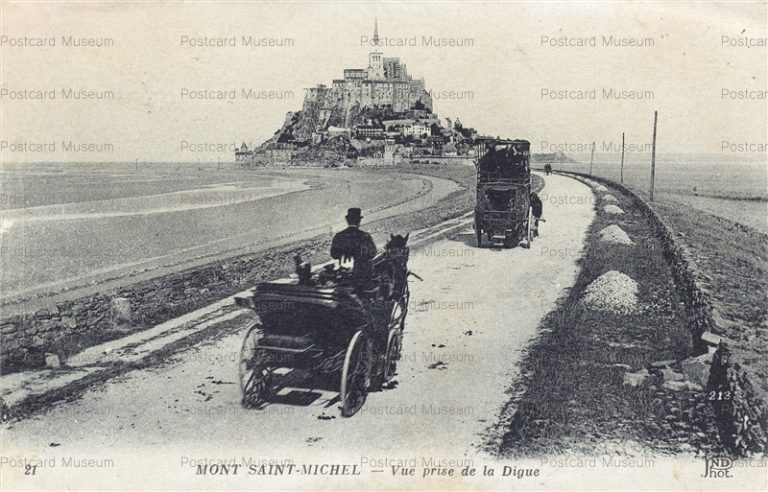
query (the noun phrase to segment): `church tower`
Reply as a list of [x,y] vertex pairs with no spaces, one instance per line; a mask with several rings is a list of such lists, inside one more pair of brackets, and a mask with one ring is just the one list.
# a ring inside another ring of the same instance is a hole
[[[377,50],[369,53],[368,79],[373,80],[384,80],[383,54]],[[376,46],[380,44],[377,21],[376,18],[373,37],[373,41]]]
[[368,79],[373,80],[384,80],[383,52],[375,51],[369,54]]

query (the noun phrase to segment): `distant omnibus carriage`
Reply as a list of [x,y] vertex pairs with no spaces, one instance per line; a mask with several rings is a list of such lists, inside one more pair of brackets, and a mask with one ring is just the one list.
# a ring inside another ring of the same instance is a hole
[[477,175],[476,200],[474,226],[478,247],[482,246],[484,236],[496,246],[515,246],[522,243],[529,247],[533,238],[532,227],[532,212],[530,204],[531,182],[530,157],[530,142],[522,140],[482,139],[475,145]]

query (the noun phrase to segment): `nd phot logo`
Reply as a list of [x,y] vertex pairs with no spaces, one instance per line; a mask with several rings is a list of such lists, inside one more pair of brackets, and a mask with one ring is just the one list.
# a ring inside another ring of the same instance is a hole
[[730,478],[734,475],[731,475],[730,471],[734,464],[732,459],[724,456],[714,456],[705,458],[705,470],[702,476],[704,478]]

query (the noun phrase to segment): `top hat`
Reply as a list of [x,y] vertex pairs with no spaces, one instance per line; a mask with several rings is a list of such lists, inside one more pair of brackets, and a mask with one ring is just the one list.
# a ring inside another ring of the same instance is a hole
[[358,222],[362,219],[361,210],[360,208],[349,208],[346,217],[349,221],[354,222]]

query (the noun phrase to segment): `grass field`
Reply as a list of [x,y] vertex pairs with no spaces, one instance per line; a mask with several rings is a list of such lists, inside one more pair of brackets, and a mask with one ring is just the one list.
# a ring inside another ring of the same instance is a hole
[[734,357],[752,376],[752,382],[759,395],[768,401],[768,323],[768,236],[739,226],[730,221],[690,207],[682,207],[677,203],[670,200],[657,200],[653,207],[671,228],[678,233],[678,240],[690,251],[692,263],[702,274],[699,280],[707,291],[720,328],[724,330],[723,335],[733,349]]
[[[540,336],[531,346],[523,363],[522,378],[514,383],[508,392],[514,396],[502,414],[501,425],[506,427],[506,434],[499,448],[491,450],[505,456],[535,456],[556,454],[605,455],[640,455],[649,452],[680,452],[682,443],[705,447],[710,445],[712,429],[708,429],[705,423],[687,421],[682,416],[701,403],[699,396],[688,394],[672,394],[652,385],[633,387],[624,385],[624,374],[641,370],[656,361],[686,358],[692,350],[692,338],[684,321],[684,308],[675,289],[671,271],[662,253],[662,244],[653,236],[645,218],[632,201],[615,190],[611,190],[625,214],[617,217],[605,213],[600,202],[597,215],[589,232],[586,249],[576,283],[557,308],[547,315],[540,328]],[[587,286],[602,274],[612,270],[626,274],[639,284],[638,301],[641,310],[635,314],[622,314],[589,310],[580,301]],[[621,227],[633,241],[633,245],[604,244],[595,234],[612,223]],[[668,420],[670,409],[681,417]]]

